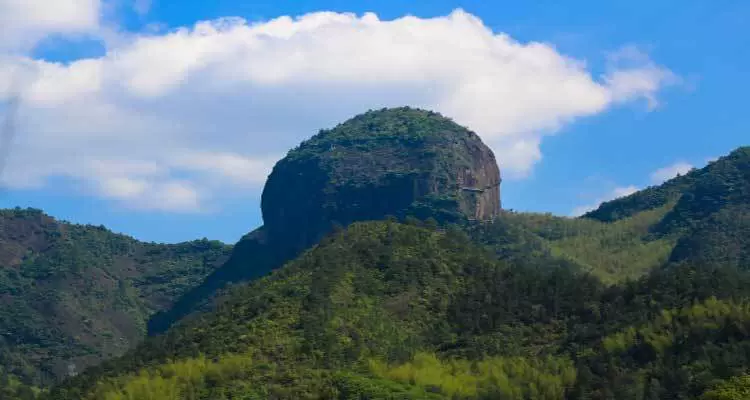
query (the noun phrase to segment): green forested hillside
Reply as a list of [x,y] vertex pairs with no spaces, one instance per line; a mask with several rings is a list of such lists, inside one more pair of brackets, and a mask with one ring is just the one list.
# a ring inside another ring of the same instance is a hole
[[153,338],[123,357],[90,371],[55,389],[54,399],[109,399],[152,398],[167,399],[366,398],[601,399],[663,398],[667,393],[682,398],[696,398],[742,373],[750,365],[748,295],[749,275],[734,268],[695,268],[687,266],[659,268],[640,279],[613,286],[603,285],[596,277],[561,266],[541,266],[497,261],[495,254],[473,244],[471,238],[455,227],[444,232],[391,222],[358,223],[327,240],[272,275],[235,290],[216,312],[190,318],[163,336]]
[[[492,153],[473,133],[434,113],[407,108],[367,112],[314,137],[289,153],[274,169],[262,199],[265,225],[244,236],[233,248],[205,240],[175,245],[144,244],[98,227],[62,224],[35,210],[12,210],[0,214],[0,298],[7,307],[0,309],[0,399],[88,400],[235,399],[690,399],[714,400],[745,399],[750,389],[750,148],[741,148],[701,169],[608,203],[580,218],[499,211],[499,173]],[[149,330],[156,334],[138,345],[150,315]],[[72,376],[50,388],[56,378]]]
[[[57,386],[50,395],[56,399],[110,399],[151,398],[230,399],[239,398],[426,399],[741,399],[750,371],[750,273],[748,269],[748,153],[746,147],[686,176],[608,204],[579,220],[540,214],[502,212],[494,221],[445,226],[433,219],[422,222],[407,217],[408,225],[390,221],[358,223],[328,239],[269,276],[235,288],[215,311],[191,316],[164,335],[152,338],[130,353]],[[250,259],[236,259],[237,271]]]
[[[501,247],[517,247],[515,254],[524,258],[526,263],[549,263],[549,258],[565,260],[579,270],[588,271],[607,283],[614,283],[637,278],[645,274],[651,269],[664,264],[669,258],[679,238],[677,234],[656,237],[649,232],[674,206],[673,202],[651,210],[640,212],[632,216],[613,222],[603,222],[587,218],[571,218],[542,214],[503,212],[497,220],[471,229],[475,234],[478,242],[497,247],[499,238],[504,238],[505,243]],[[518,248],[519,244],[534,244]],[[529,248],[534,248],[535,252],[529,252]],[[502,259],[504,253],[499,253]]]
[[173,245],[141,243],[127,236],[115,234],[101,227],[69,224],[57,221],[37,210],[0,210],[0,354],[0,375],[37,385],[48,385],[70,374],[78,373],[104,359],[119,355],[142,339],[145,334],[145,324],[149,315],[171,305],[175,298],[194,286],[227,257],[230,247],[218,242],[203,240]]
[[670,254],[669,261],[674,263],[717,264],[746,268],[750,259],[750,157],[750,147],[742,147],[700,169],[696,169],[685,175],[674,179],[660,186],[650,188],[632,195],[603,204],[599,209],[589,213],[584,217],[604,221],[619,221],[637,211],[654,210],[664,204],[674,203],[665,215],[649,228],[649,240],[677,239],[676,248]]

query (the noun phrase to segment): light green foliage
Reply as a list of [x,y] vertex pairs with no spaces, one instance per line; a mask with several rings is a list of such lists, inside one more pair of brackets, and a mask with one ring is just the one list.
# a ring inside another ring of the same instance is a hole
[[744,375],[733,377],[727,381],[723,382],[705,393],[701,396],[701,400],[741,400],[750,399],[750,375]]
[[214,386],[228,382],[239,384],[245,380],[255,366],[250,356],[241,354],[222,356],[215,362],[202,356],[165,364],[157,368],[141,370],[136,374],[127,375],[114,380],[110,380],[100,383],[93,392],[90,399],[113,400],[174,400],[189,399],[193,400],[202,399],[231,399],[231,393],[224,389],[212,390]]
[[[645,385],[644,377],[660,377],[662,382],[669,382],[671,386],[685,395],[696,396],[712,386],[717,379],[745,372],[748,364],[747,352],[750,348],[747,337],[750,332],[750,304],[746,301],[739,303],[711,298],[687,307],[662,311],[654,320],[638,327],[631,327],[603,338],[601,342],[601,351],[591,357],[589,364],[605,366],[609,371],[608,384],[615,388],[625,386],[631,391],[635,388],[651,396],[659,396],[669,391],[664,388]],[[732,381],[724,386],[708,392],[703,398],[725,398],[715,396],[723,390],[727,393],[738,389],[740,381]]]
[[[737,304],[717,300],[714,296],[703,302],[685,308],[674,310],[665,310],[651,323],[638,329],[631,327],[624,331],[603,339],[602,344],[607,353],[622,353],[630,350],[634,347],[641,346],[647,347],[656,354],[663,354],[667,348],[687,339],[689,335],[708,335],[714,332],[728,328],[737,329],[742,332],[750,328],[750,304],[745,303]],[[729,333],[724,330],[723,334]]]
[[11,375],[5,375],[0,378],[0,399],[5,400],[36,400],[41,395],[47,393],[45,391],[33,386],[25,385],[15,377]]
[[562,399],[567,391],[575,382],[576,371],[572,363],[568,360],[549,358],[534,360],[519,357],[509,358],[496,357],[475,361],[460,359],[441,360],[433,354],[425,353],[417,353],[412,361],[401,365],[389,366],[377,361],[371,361],[370,368],[375,375],[430,389],[449,398],[512,399]]
[[514,213],[504,213],[502,217],[531,231],[546,240],[553,256],[566,258],[609,283],[638,278],[653,268],[664,264],[668,259],[678,239],[676,235],[659,237],[649,235],[650,228],[657,224],[674,206],[674,201],[656,209],[645,211],[611,223],[606,223],[591,219],[578,219],[559,217],[548,214]]

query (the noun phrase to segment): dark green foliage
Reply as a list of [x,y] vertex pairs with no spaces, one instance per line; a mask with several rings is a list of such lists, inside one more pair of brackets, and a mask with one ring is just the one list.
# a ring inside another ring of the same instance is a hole
[[705,168],[694,171],[691,175],[693,182],[690,188],[683,190],[682,195],[677,203],[670,213],[666,215],[659,225],[655,227],[655,231],[662,234],[679,230],[691,230],[714,214],[728,207],[739,207],[745,210],[749,209],[748,199],[750,199],[750,147],[738,149],[714,162]]
[[[245,287],[236,288],[228,299],[215,312],[188,319],[162,336],[153,338],[126,356],[70,381],[70,386],[54,394],[60,399],[69,398],[102,376],[136,370],[157,360],[183,359],[201,356],[220,357],[224,354],[247,354],[258,360],[278,366],[334,371],[366,369],[368,360],[378,359],[396,365],[410,361],[420,351],[437,351],[478,360],[485,356],[505,356],[508,350],[502,346],[488,346],[486,338],[503,331],[503,323],[519,325],[511,330],[520,345],[514,355],[524,355],[531,351],[553,351],[561,341],[559,316],[574,305],[548,298],[549,293],[564,292],[597,283],[589,277],[566,274],[562,268],[549,271],[512,268],[495,260],[492,254],[472,245],[467,235],[454,228],[442,233],[419,227],[388,222],[355,225],[322,243],[282,269]],[[488,309],[491,322],[478,324],[472,314],[476,301],[482,302],[486,296],[495,299]],[[545,339],[525,340],[525,332],[545,332]],[[500,289],[492,284],[501,282],[508,284]]]
[[689,262],[701,265],[713,265],[717,264],[728,265],[740,268],[747,268],[750,264],[750,206],[729,206],[715,213],[700,223],[687,235],[680,239],[670,257],[672,262]]
[[165,245],[141,243],[127,236],[115,234],[101,227],[68,224],[57,221],[37,210],[1,210],[0,213],[0,342],[0,373],[10,373],[27,383],[47,385],[72,373],[77,373],[103,359],[119,355],[142,338],[145,333],[145,322],[149,315],[171,305],[172,301],[194,286],[227,257],[230,248],[218,242],[203,240],[173,245]]
[[538,214],[503,212],[493,222],[471,226],[469,231],[476,242],[490,246],[500,258],[529,266],[534,265],[544,268],[554,265],[592,273],[607,283],[614,283],[637,278],[645,274],[651,269],[664,264],[668,260],[677,240],[677,235],[658,237],[649,234],[650,229],[670,211],[673,204],[668,204],[659,208],[641,212],[631,217],[609,223],[605,223],[589,219],[577,219],[554,216],[550,214]]
[[148,323],[148,330],[151,335],[163,332],[174,322],[193,312],[210,310],[212,296],[223,289],[227,283],[247,281],[262,276],[297,254],[281,244],[276,245],[269,243],[265,229],[261,227],[246,235],[235,245],[229,258],[221,267],[209,275],[201,282],[183,296],[178,299],[172,307],[154,314]]
[[43,392],[35,387],[24,384],[21,382],[14,376],[3,373],[0,377],[0,400],[36,400]]
[[611,222],[630,217],[640,212],[655,209],[663,206],[680,198],[683,192],[689,189],[694,181],[696,170],[690,173],[673,179],[660,186],[652,186],[627,196],[606,202],[602,204],[596,209],[585,214],[584,217],[606,222]]
[[[262,379],[255,367],[243,369],[243,382],[256,382],[240,393],[257,393],[285,381],[286,394],[277,391],[278,398],[426,398],[428,392],[439,398],[482,398],[542,398],[609,399],[662,398],[665,392],[692,399],[750,365],[750,324],[746,305],[750,275],[735,268],[676,266],[660,268],[638,280],[611,286],[547,257],[548,265],[527,264],[523,257],[505,252],[506,263],[497,261],[493,253],[472,245],[473,239],[457,227],[449,227],[442,233],[416,226],[425,223],[414,221],[411,226],[391,222],[356,224],[320,244],[280,270],[245,287],[238,287],[214,313],[189,318],[163,336],[152,338],[131,353],[68,382],[53,393],[56,399],[86,398],[95,381],[109,382],[122,390],[135,386],[136,372],[162,363],[161,368],[173,368],[191,360],[229,360],[236,356],[275,372]],[[515,245],[514,253],[534,252],[538,242],[513,240],[498,233],[495,249]],[[486,389],[477,368],[499,374]],[[213,384],[228,391],[236,382],[231,377]],[[317,374],[317,386],[302,377]],[[207,368],[223,368],[226,361]],[[520,373],[526,367],[537,372]]]

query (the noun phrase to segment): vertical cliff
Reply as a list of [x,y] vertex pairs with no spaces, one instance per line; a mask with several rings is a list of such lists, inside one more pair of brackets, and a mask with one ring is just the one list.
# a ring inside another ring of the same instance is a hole
[[290,152],[272,171],[262,195],[262,208],[265,225],[271,237],[282,237],[306,247],[320,239],[334,222],[344,225],[361,220],[381,219],[387,215],[402,216],[409,215],[456,221],[464,218],[486,220],[494,218],[500,211],[500,173],[493,153],[476,134],[437,113],[409,108],[397,108],[366,112],[329,130],[322,131]]

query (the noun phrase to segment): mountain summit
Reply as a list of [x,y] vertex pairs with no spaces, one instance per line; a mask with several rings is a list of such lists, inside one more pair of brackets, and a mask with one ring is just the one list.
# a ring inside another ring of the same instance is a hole
[[323,130],[288,153],[272,170],[262,194],[263,226],[243,237],[236,246],[229,261],[176,303],[172,310],[154,316],[148,325],[151,333],[161,332],[183,316],[193,311],[228,283],[249,280],[265,274],[317,243],[337,225],[346,226],[356,221],[379,220],[389,216],[427,219],[431,217],[440,222],[453,223],[469,220],[491,221],[500,214],[500,173],[494,154],[475,133],[434,112],[406,107],[365,112],[329,130]]
[[347,225],[355,221],[380,219],[387,215],[401,216],[410,215],[422,218],[433,217],[439,220],[455,222],[463,218],[489,220],[497,216],[500,210],[500,173],[493,153],[475,133],[434,112],[405,107],[365,112],[329,130],[323,130],[288,153],[286,157],[277,163],[269,177],[262,196],[262,211],[265,225],[271,236],[289,238],[304,248],[316,242],[328,231],[332,223]]

